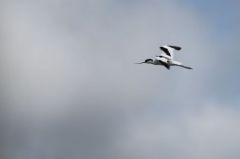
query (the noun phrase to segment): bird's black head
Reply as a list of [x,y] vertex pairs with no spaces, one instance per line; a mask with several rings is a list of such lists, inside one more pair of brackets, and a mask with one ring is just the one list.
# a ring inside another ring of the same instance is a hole
[[145,64],[143,63],[152,64],[153,63],[153,59],[147,59],[143,62],[137,63],[135,64]]
[[153,59],[147,59],[143,62],[146,63],[152,63],[153,61]]

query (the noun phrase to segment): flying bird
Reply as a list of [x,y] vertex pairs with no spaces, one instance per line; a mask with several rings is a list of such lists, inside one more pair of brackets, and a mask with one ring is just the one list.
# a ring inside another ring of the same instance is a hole
[[182,48],[178,46],[168,45],[163,45],[165,46],[160,46],[160,48],[162,52],[160,55],[161,56],[157,56],[153,59],[147,59],[143,62],[137,63],[138,64],[142,64],[147,63],[145,64],[161,65],[165,67],[169,70],[170,68],[170,66],[177,66],[187,69],[191,69],[193,68],[184,65],[180,62],[179,61],[175,61],[174,58],[174,53],[173,55],[174,50],[178,51],[182,49]]

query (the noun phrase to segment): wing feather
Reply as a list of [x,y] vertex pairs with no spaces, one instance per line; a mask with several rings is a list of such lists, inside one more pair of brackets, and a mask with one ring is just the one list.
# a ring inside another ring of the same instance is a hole
[[166,55],[171,56],[171,54],[169,50],[165,47],[161,46],[160,48]]
[[181,50],[181,47],[172,45],[163,45],[165,46],[161,46],[160,49],[162,50],[163,54],[162,55],[169,59],[173,59],[174,57],[174,52],[173,54],[174,50],[180,51],[178,50]]
[[176,50],[181,50],[182,48],[178,46],[168,45],[168,47],[170,47]]

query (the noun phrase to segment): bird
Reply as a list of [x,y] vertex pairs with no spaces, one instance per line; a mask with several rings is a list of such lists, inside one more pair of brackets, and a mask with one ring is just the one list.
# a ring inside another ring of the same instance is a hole
[[162,53],[161,52],[160,56],[155,56],[154,60],[149,58],[142,62],[138,63],[135,64],[146,64],[161,65],[168,69],[169,71],[171,66],[177,66],[187,69],[192,69],[192,67],[186,66],[181,63],[182,62],[176,61],[174,59],[174,55],[173,53],[176,49],[176,51],[180,51],[182,48],[178,46],[170,45],[165,45],[158,47],[161,49]]

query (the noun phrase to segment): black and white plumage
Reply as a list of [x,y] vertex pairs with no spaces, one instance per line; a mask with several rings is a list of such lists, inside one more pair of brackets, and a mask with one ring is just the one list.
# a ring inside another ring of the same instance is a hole
[[174,60],[173,61],[174,57],[174,53],[173,55],[174,50],[178,51],[182,49],[182,48],[178,46],[168,45],[163,45],[165,46],[161,46],[160,48],[162,52],[160,56],[156,56],[154,60],[152,59],[147,59],[143,62],[139,63],[136,64],[143,64],[143,63],[156,65],[160,65],[164,66],[168,69],[170,69],[170,66],[177,66],[188,69],[193,69],[190,67],[182,65],[182,63]]
[[161,55],[169,59],[173,59],[174,57],[174,53],[173,55],[174,50],[178,50],[177,51],[181,50],[181,47],[177,46],[169,45],[163,45],[165,46],[161,46],[160,49],[162,50],[162,54]]

